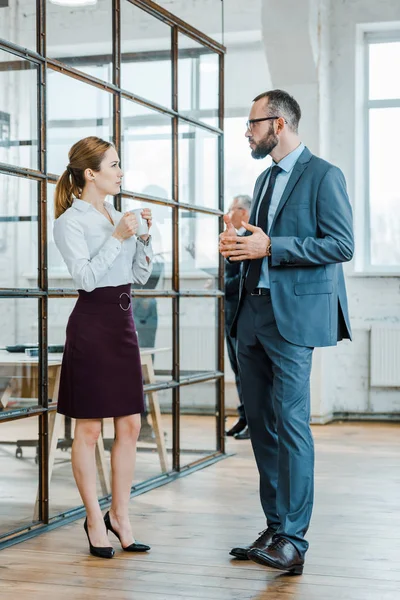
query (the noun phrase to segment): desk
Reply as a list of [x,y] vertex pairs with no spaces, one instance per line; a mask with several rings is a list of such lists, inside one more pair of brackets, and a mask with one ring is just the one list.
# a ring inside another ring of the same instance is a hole
[[[30,357],[22,353],[10,353],[2,349],[0,352],[0,377],[8,379],[8,383],[6,388],[0,397],[0,407],[4,409],[6,408],[12,396],[23,398],[28,398],[37,399],[38,393],[38,357]],[[62,354],[48,354],[48,395],[56,401],[58,397],[58,393],[62,358]]]
[[[10,377],[7,386],[0,398],[0,405],[5,409],[12,396],[27,398],[37,398],[38,392],[38,357],[30,357],[22,353],[10,353],[5,350],[0,350],[0,368],[3,372],[3,377]],[[149,408],[162,472],[168,472],[168,464],[161,413],[158,400],[157,392],[147,392]],[[54,410],[49,413],[49,463],[48,470],[50,483],[54,465],[55,455],[59,440],[63,416]],[[48,356],[48,375],[49,379],[48,396],[52,399],[53,403],[57,402],[59,389],[62,358],[62,354],[50,354]],[[103,495],[111,493],[109,470],[106,462],[103,439],[100,434],[96,447],[96,464]],[[141,363],[144,383],[154,384],[156,381],[153,366],[152,355],[156,353],[170,350],[170,348],[151,348],[140,350]],[[35,505],[34,520],[38,520],[38,494]]]

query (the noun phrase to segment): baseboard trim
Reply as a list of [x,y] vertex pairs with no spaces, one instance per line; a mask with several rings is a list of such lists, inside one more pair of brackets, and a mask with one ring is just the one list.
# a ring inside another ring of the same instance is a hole
[[[387,422],[400,422],[400,412],[390,413],[348,412],[341,411],[336,412],[331,412],[324,415],[311,415],[311,425],[323,425],[335,422],[342,421]],[[181,407],[181,415],[207,416],[216,416],[211,407],[207,406],[194,406],[192,407]],[[225,411],[225,417],[238,417],[237,409],[228,408]],[[162,413],[171,414],[171,410],[170,406],[161,406]]]
[[320,416],[312,416],[311,420],[311,424],[315,425],[319,424],[324,425],[329,423],[342,421],[343,422],[400,422],[400,413],[384,413],[352,412],[335,412]]
[[311,424],[314,425],[324,425],[334,421],[335,419],[334,415],[333,413],[329,413],[325,415],[312,415],[311,418]]

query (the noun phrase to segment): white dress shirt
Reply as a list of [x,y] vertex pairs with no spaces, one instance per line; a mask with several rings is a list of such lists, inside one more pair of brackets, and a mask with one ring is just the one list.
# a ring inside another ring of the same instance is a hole
[[147,246],[137,241],[137,237],[133,236],[122,242],[113,237],[113,232],[123,215],[109,202],[103,203],[110,216],[114,225],[101,213],[86,201],[75,199],[72,206],[65,211],[54,223],[54,241],[64,260],[77,288],[90,292],[96,288],[121,285],[131,283],[145,284],[149,278],[152,270],[152,253],[151,242]]
[[[270,203],[268,214],[267,228],[268,236],[270,231],[278,206],[297,161],[305,147],[301,142],[298,147],[286,156],[278,163],[272,162],[271,167],[278,165],[282,170],[277,176]],[[268,257],[263,259],[261,272],[258,287],[266,288],[270,288],[270,282],[268,264]],[[264,198],[268,185],[271,171],[269,171],[260,198],[259,204],[257,208],[256,219],[256,224],[258,221],[258,214],[263,197]]]

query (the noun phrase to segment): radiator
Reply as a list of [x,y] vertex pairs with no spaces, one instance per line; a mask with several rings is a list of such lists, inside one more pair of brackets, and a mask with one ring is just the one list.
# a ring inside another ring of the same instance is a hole
[[371,386],[378,387],[400,387],[400,326],[372,326],[371,331],[371,349],[370,372]]
[[[193,371],[199,371],[216,370],[217,366],[217,333],[215,328],[211,327],[182,325],[180,332],[180,366],[182,370]],[[155,369],[171,369],[172,357],[172,334],[171,327],[159,326],[157,330],[155,346],[159,348],[166,347],[171,348],[171,352],[161,352],[155,355]]]

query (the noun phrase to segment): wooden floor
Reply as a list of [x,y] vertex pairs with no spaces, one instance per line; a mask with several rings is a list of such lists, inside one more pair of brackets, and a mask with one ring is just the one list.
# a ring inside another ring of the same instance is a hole
[[128,600],[243,600],[400,600],[400,425],[335,424],[313,428],[316,444],[316,494],[314,515],[308,537],[310,545],[303,577],[291,577],[253,563],[231,561],[228,552],[233,545],[250,542],[265,527],[258,500],[257,475],[249,442],[228,441],[228,450],[237,453],[213,466],[134,499],[130,505],[136,538],[152,545],[151,554],[143,556],[120,552],[116,543],[116,556],[111,560],[100,560],[88,555],[81,521],[77,522],[0,552],[0,599],[5,600],[123,599]]

